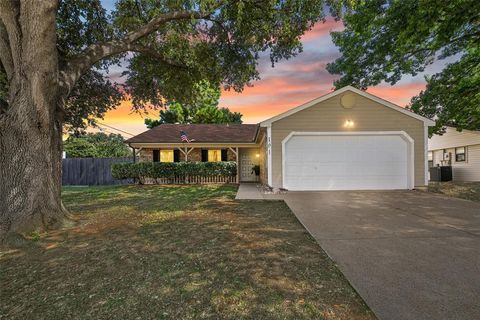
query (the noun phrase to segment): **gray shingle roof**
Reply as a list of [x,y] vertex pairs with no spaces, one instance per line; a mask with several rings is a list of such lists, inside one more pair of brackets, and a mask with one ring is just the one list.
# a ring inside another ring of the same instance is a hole
[[172,124],[163,124],[154,128],[144,132],[131,138],[126,141],[128,143],[182,143],[180,136],[183,130],[190,140],[195,139],[194,143],[250,143],[255,141],[259,127],[257,124]]

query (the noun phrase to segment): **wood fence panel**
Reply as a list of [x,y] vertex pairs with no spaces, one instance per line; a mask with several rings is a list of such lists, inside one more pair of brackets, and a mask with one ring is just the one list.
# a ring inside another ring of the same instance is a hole
[[122,158],[71,158],[63,159],[62,166],[62,185],[105,185],[128,184],[134,182],[130,180],[115,180],[111,174],[111,166],[113,163],[124,162],[132,162],[134,158],[126,157]]

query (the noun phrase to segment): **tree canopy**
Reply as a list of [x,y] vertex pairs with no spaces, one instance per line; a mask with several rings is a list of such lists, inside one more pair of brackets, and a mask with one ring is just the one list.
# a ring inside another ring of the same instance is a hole
[[64,150],[68,158],[98,158],[121,157],[126,157],[131,155],[131,151],[125,143],[124,138],[119,134],[110,134],[108,135],[102,132],[97,133],[89,133],[69,136],[64,143]]
[[418,96],[413,98],[409,106],[413,111],[437,121],[434,132],[440,132],[445,125],[452,125],[460,129],[480,129],[480,2],[476,0],[434,1],[400,0],[375,0],[373,1],[343,1],[347,8],[342,17],[345,27],[344,31],[332,32],[333,41],[340,49],[341,57],[326,67],[331,73],[342,75],[335,85],[339,87],[349,84],[365,89],[369,86],[376,85],[384,81],[393,85],[405,75],[414,76],[425,71],[426,67],[439,59],[450,58],[456,62],[449,62],[442,71],[426,79],[428,85]]
[[[100,0],[60,0],[56,16],[57,47],[60,67],[67,76],[63,82],[66,92],[64,122],[67,130],[72,131],[94,123],[96,118],[102,118],[105,112],[114,108],[128,95],[132,99],[134,110],[165,107],[167,101],[175,101],[185,105],[194,104],[196,99],[195,84],[206,79],[213,85],[240,91],[247,82],[258,79],[257,60],[261,52],[268,52],[273,63],[292,57],[301,51],[300,36],[318,21],[323,19],[322,0],[294,0],[260,1],[252,0],[234,1],[206,0],[198,1],[118,0],[111,14],[105,10]],[[8,77],[1,61],[0,68],[0,102],[8,107]],[[127,67],[120,85],[109,79],[109,67],[121,63]],[[212,109],[203,113],[211,114],[218,111]]]
[[160,110],[159,119],[145,119],[145,123],[149,129],[159,125],[167,123],[177,123],[186,124],[195,123],[206,124],[215,123],[219,124],[236,123],[242,123],[242,114],[236,112],[232,112],[227,108],[218,108],[218,106],[220,95],[220,88],[211,86],[208,82],[204,81],[194,85],[195,95],[195,102],[184,104],[177,102],[172,102],[166,103],[166,109]]

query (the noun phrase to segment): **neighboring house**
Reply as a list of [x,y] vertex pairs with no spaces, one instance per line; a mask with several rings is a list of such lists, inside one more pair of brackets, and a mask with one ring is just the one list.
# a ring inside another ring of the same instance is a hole
[[[291,190],[312,190],[411,189],[428,185],[427,149],[428,129],[434,122],[375,96],[352,87],[347,86],[262,122],[258,125],[161,125],[128,140],[129,145],[137,151],[141,161],[216,161],[233,160],[238,162],[237,182],[254,181],[253,165],[260,164],[260,181],[276,189],[281,188]],[[180,137],[182,130],[192,141],[186,144]]]
[[480,181],[480,131],[475,131],[463,130],[460,132],[451,127],[447,127],[446,132],[442,135],[435,135],[429,139],[428,146],[428,152],[429,166],[433,166],[452,165],[453,180],[460,181]]

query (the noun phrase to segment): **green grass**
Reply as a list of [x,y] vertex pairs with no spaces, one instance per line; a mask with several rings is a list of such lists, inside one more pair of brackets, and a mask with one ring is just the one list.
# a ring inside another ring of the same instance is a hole
[[119,186],[112,187],[64,188],[63,198],[73,220],[69,227],[54,232],[33,234],[28,245],[18,248],[0,248],[0,318],[11,319],[371,319],[375,317],[328,257],[307,233],[282,201],[235,201],[236,186]]
[[428,189],[428,191],[442,194],[453,197],[476,201],[480,201],[480,182],[455,182],[430,182]]

